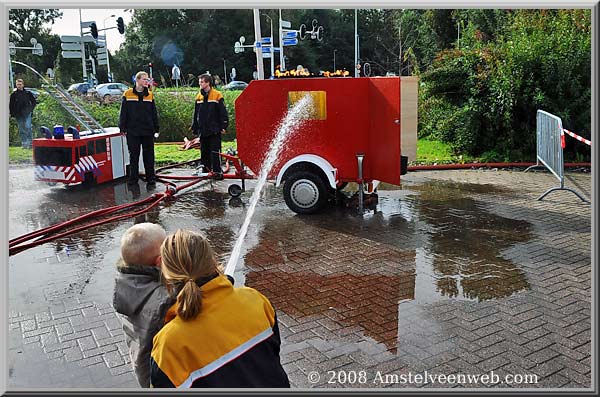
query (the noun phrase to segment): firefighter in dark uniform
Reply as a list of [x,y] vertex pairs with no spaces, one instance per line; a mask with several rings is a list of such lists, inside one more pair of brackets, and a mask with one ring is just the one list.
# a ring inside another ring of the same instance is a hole
[[221,92],[213,88],[214,82],[212,76],[208,74],[202,74],[199,78],[200,91],[196,97],[196,102],[192,125],[191,129],[200,139],[201,162],[203,170],[199,170],[197,175],[204,176],[212,170],[215,179],[223,179],[220,156],[218,154],[221,150],[221,134],[226,132],[228,124],[228,115]]
[[154,166],[155,161],[154,154],[154,138],[158,138],[159,130],[158,116],[153,94],[148,88],[150,81],[146,72],[141,71],[136,74],[135,78],[136,80],[135,87],[127,90],[123,94],[120,112],[119,129],[127,135],[127,142],[130,159],[130,172],[128,182],[129,185],[137,184],[139,177],[139,162],[140,148],[141,146],[147,186],[154,186],[156,183],[156,178]]

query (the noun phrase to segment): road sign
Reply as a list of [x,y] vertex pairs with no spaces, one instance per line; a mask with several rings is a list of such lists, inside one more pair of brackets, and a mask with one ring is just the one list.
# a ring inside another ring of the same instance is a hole
[[[80,43],[81,41],[81,37],[79,36],[74,36],[62,35],[60,36],[61,42]],[[93,42],[96,40],[91,36],[83,36],[83,41],[86,42]]]
[[288,46],[297,45],[298,41],[297,37],[292,39],[284,39],[283,42],[283,46]]
[[282,35],[284,39],[288,39],[297,38],[298,36],[298,31],[292,30],[282,30]]
[[95,22],[95,21],[85,21],[80,23],[82,29],[83,28],[89,28],[93,22],[94,24]]
[[104,40],[97,40],[96,43],[97,47],[106,47],[106,41]]
[[108,64],[106,59],[98,59],[98,65],[106,65]]
[[99,52],[97,55],[97,59],[99,60],[103,59],[101,60],[106,60],[107,58],[107,57],[106,53],[102,52]]
[[271,37],[263,37],[262,39],[261,37],[261,42],[263,45],[267,45],[271,44]]
[[79,43],[61,43],[61,49],[65,51],[76,51],[81,50],[81,44]]
[[280,26],[283,28],[291,28],[291,23],[290,21],[280,20]]
[[62,51],[61,54],[63,58],[81,58],[82,55],[80,51]]
[[[262,50],[263,54],[267,54],[271,53],[271,47],[263,47]],[[273,47],[272,50],[274,52],[279,52],[280,50],[280,48],[278,47]]]
[[261,48],[262,46],[261,42],[260,41],[256,41],[254,44],[255,48]]
[[265,52],[263,47],[263,53],[262,57],[265,58],[271,58],[271,53],[269,52]]

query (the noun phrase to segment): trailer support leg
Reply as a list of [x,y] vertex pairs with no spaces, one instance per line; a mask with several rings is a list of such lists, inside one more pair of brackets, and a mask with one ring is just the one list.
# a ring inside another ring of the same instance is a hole
[[364,213],[364,192],[363,169],[363,161],[365,154],[363,153],[356,153],[356,156],[358,164],[358,184],[359,190],[358,194],[359,202],[359,215]]

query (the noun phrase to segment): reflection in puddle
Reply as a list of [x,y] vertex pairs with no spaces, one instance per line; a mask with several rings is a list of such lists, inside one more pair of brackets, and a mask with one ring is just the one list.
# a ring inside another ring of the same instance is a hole
[[[398,346],[399,302],[428,303],[443,299],[482,301],[506,297],[530,287],[520,267],[502,257],[503,252],[514,245],[532,239],[530,223],[502,217],[489,212],[482,202],[469,197],[464,194],[503,194],[497,187],[454,183],[428,183],[409,187],[414,191],[389,191],[382,195],[376,212],[360,217],[350,211],[336,210],[309,217],[288,215],[277,220],[267,220],[260,234],[258,245],[246,254],[247,284],[265,293],[277,308],[296,320],[313,315],[324,316],[338,324],[340,330],[357,325],[364,334],[385,345],[393,353]],[[343,332],[335,334],[343,339]]]

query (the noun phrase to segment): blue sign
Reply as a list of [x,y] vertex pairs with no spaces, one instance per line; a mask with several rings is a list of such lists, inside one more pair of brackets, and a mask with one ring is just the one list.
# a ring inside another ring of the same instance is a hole
[[298,34],[298,32],[296,31],[283,31],[283,37],[284,39],[288,39],[297,38]]
[[262,46],[261,42],[260,41],[256,41],[255,44],[255,48],[261,48]]
[[271,38],[269,37],[264,37],[261,39],[261,43],[264,45],[270,44],[271,42]]
[[[271,51],[271,47],[263,47],[262,50],[263,53],[270,53]],[[280,47],[273,47],[273,52],[278,52],[280,51]]]
[[286,46],[297,45],[298,41],[297,37],[292,39],[284,39],[283,41],[283,45]]

